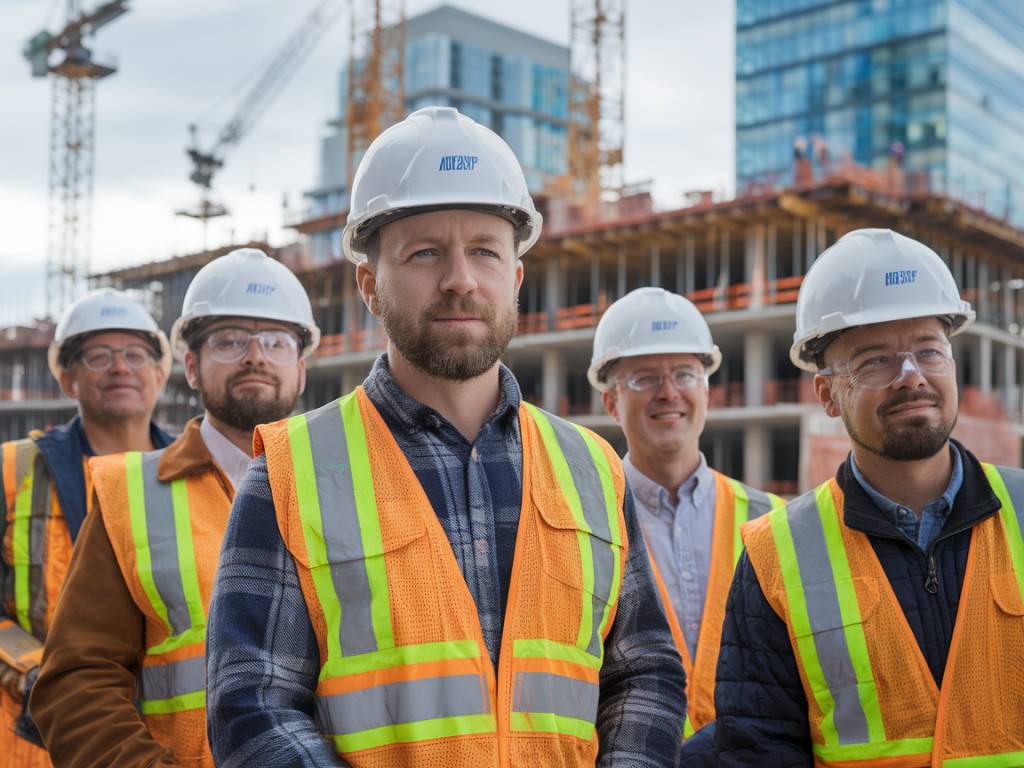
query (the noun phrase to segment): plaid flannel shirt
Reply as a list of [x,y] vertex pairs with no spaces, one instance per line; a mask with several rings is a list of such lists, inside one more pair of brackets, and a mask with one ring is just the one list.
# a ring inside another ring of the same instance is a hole
[[[279,535],[264,456],[252,462],[246,480],[237,493],[223,547],[210,612],[207,640],[207,730],[217,765],[227,768],[252,764],[267,768],[344,765],[315,723],[315,694],[320,666],[319,652],[293,562]],[[521,502],[522,448],[517,415],[521,396],[515,378],[505,366],[500,369],[500,404],[471,444],[439,413],[409,397],[395,382],[382,355],[363,386],[401,447],[439,518],[475,602],[492,662],[498,655]],[[623,576],[618,611],[606,641],[597,724],[600,743],[598,766],[676,766],[685,700],[685,677],[654,589],[631,497],[627,492],[625,511],[630,550]]]

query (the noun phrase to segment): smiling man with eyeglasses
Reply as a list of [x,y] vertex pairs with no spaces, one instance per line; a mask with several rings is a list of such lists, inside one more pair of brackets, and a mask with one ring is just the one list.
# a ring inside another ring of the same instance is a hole
[[791,361],[815,375],[814,387],[826,415],[843,420],[853,450],[832,479],[742,529],[746,550],[736,569],[723,631],[716,687],[718,765],[727,766],[945,766],[1024,766],[1024,521],[1024,472],[979,461],[972,452],[950,437],[958,414],[956,371],[949,338],[971,325],[975,316],[940,257],[924,244],[883,228],[851,231],[816,260],[801,286]]
[[[701,313],[688,299],[654,286],[636,289],[609,306],[596,328],[589,381],[602,395],[604,405],[626,436],[628,451],[623,463],[648,546],[661,600],[687,676],[687,714],[682,735],[686,739],[715,720],[713,690],[720,631],[730,579],[740,548],[738,526],[783,503],[780,498],[757,490],[709,468],[698,446],[708,408],[708,379],[721,363],[721,354]],[[688,744],[689,751],[707,753],[711,731],[707,729],[699,744]]]
[[[256,249],[239,249],[215,260],[199,271],[186,292],[182,315],[172,328],[172,345],[184,365],[187,382],[202,395],[204,415],[189,422],[183,435],[165,450],[108,457],[91,465],[96,510],[81,532],[82,555],[73,563],[30,705],[51,754],[58,765],[92,766],[213,765],[205,729],[205,657],[206,613],[231,503],[248,467],[255,426],[285,417],[292,411],[305,384],[305,360],[316,348],[320,336],[306,293],[296,277],[284,266]],[[96,337],[76,353],[89,371],[141,370],[153,352],[142,345]]]

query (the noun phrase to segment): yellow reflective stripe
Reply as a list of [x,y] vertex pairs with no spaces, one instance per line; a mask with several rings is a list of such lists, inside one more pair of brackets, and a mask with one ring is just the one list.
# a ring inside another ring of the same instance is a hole
[[686,739],[690,738],[695,732],[688,712],[684,720],[683,729],[683,738]]
[[169,636],[174,637],[166,606],[154,581],[146,518],[144,480],[142,470],[142,454],[138,452],[124,453],[124,467],[126,474],[126,482],[129,517],[129,524],[135,552],[136,570],[145,593],[153,610],[164,626]]
[[205,708],[205,690],[200,690],[165,699],[155,700],[143,700],[139,702],[139,710],[143,715],[168,714],[200,709]]
[[382,650],[395,647],[391,617],[390,601],[385,560],[383,542],[374,489],[366,435],[357,395],[353,392],[341,399],[339,406],[344,427],[355,502],[363,549],[365,567],[371,594],[371,619],[378,649]]
[[16,614],[19,625],[27,632],[31,632],[30,607],[30,568],[31,562],[30,545],[30,527],[32,515],[32,503],[35,480],[34,468],[36,451],[34,444],[30,444],[16,446],[15,462],[17,487],[15,499],[14,522],[12,532],[12,554],[14,569]]
[[[619,506],[610,464],[606,455],[592,435],[581,426],[573,424],[585,442],[600,479],[606,508],[609,530],[614,545],[622,546],[622,541],[618,512]],[[600,619],[598,630],[601,637],[605,636],[612,607],[617,605],[621,584],[621,560],[618,552],[613,547],[612,551],[613,571],[608,601]]]
[[842,535],[839,515],[835,507],[830,484],[825,482],[817,491],[816,498],[832,571],[850,657],[857,680],[856,687],[868,728],[868,741],[872,744],[886,741],[885,729],[880,708],[878,691],[876,686],[858,601],[846,550]]
[[732,478],[726,478],[734,494],[733,517],[733,568],[737,564],[743,550],[743,544],[739,528],[749,520],[749,498],[743,484]]
[[513,654],[515,658],[537,658],[564,661],[592,669],[600,669],[602,664],[601,659],[576,646],[561,643],[545,639],[515,639],[513,646]]
[[1024,751],[1012,752],[972,757],[951,758],[942,761],[943,768],[1019,768],[1024,765]]
[[1005,482],[998,470],[994,465],[987,463],[982,463],[983,469],[993,490],[1001,504],[1000,515],[1009,548],[1011,561],[1021,593],[1022,600],[1024,600],[1024,537],[1021,530],[1018,514]]
[[899,740],[885,741],[869,744],[855,744],[824,746],[817,744],[812,745],[814,754],[823,760],[830,762],[840,762],[912,756],[920,756],[925,759],[925,764],[929,763],[933,745],[933,738],[912,738]]
[[551,713],[531,713],[511,712],[511,730],[519,732],[552,733],[572,736],[589,741],[596,737],[594,723]]
[[405,645],[362,654],[331,658],[324,662],[320,675],[321,680],[427,662],[479,658],[481,654],[477,642],[473,640],[462,640],[458,641],[445,641],[413,645]]
[[318,601],[325,617],[326,627],[327,664],[341,658],[340,637],[341,607],[330,573],[317,488],[316,474],[313,459],[307,420],[305,415],[301,414],[288,419],[286,424],[292,461],[293,474],[296,497],[311,574]]
[[392,724],[355,733],[331,736],[337,751],[341,753],[348,753],[393,744],[432,740],[458,736],[491,733],[496,732],[496,722],[493,714],[478,714],[404,723]]
[[795,547],[789,525],[787,508],[780,508],[769,513],[770,526],[779,561],[780,572],[783,582],[785,595],[789,610],[789,619],[799,655],[798,660],[806,675],[817,705],[823,716],[820,727],[825,743],[834,745],[839,741],[833,718],[835,705],[819,659],[813,636]]

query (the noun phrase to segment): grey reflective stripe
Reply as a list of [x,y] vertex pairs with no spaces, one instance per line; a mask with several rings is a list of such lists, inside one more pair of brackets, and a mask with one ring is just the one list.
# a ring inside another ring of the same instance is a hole
[[748,507],[748,520],[752,520],[768,512],[772,509],[772,501],[767,493],[743,484],[743,488],[747,494],[749,502]]
[[201,656],[171,663],[155,665],[143,665],[140,676],[140,699],[146,701],[157,701],[205,690],[205,657]]
[[593,683],[544,672],[525,672],[516,674],[516,687],[513,699],[513,711],[524,713],[551,713],[592,723],[596,722],[599,697],[599,686]]
[[6,654],[16,659],[41,647],[39,642],[31,635],[27,633],[16,623],[12,623],[0,628],[0,645]]
[[1024,471],[998,466],[996,468],[1005,485],[1014,509],[1013,510],[1022,534],[1024,534]]
[[[308,415],[307,423],[325,543],[332,580],[341,607],[342,619],[340,623],[339,636],[342,656],[356,655],[378,650],[371,613],[372,595],[365,563],[348,452],[347,438],[339,403],[336,401]],[[366,451],[366,446],[357,446],[356,450]]]
[[145,515],[148,543],[154,583],[167,609],[172,635],[178,635],[191,627],[191,620],[184,593],[179,561],[178,545],[175,525],[171,484],[161,482],[157,476],[159,462],[163,451],[142,453],[141,460],[141,469],[143,480]]
[[788,523],[795,550],[811,628],[821,667],[835,705],[834,722],[840,744],[868,743],[869,738],[867,718],[862,706],[855,671],[849,651],[832,569],[814,491],[801,496],[788,504]]
[[592,633],[586,651],[596,656],[601,654],[600,619],[610,599],[616,553],[610,543],[613,539],[609,526],[609,516],[600,476],[586,443],[574,425],[550,414],[546,414],[568,466],[577,492],[579,496],[584,517],[591,531],[601,542],[593,541],[592,553],[594,573],[593,614],[594,618]]
[[316,703],[319,723],[323,732],[332,735],[348,735],[380,727],[458,716],[486,714],[490,711],[486,682],[478,675],[456,675],[390,683],[337,695],[318,696]]

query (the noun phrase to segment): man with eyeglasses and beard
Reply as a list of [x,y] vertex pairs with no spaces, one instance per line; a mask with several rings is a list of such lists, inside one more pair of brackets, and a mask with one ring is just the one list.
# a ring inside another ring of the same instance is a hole
[[208,645],[208,726],[213,753],[220,766],[379,766],[388,768],[635,765],[676,767],[684,703],[683,674],[652,584],[645,550],[617,456],[599,436],[523,402],[515,377],[499,360],[516,328],[517,297],[524,270],[522,258],[539,236],[541,224],[516,157],[499,136],[449,107],[419,110],[375,138],[356,172],[343,243],[365,305],[383,321],[389,344],[360,388],[322,408],[256,429],[256,456],[232,512],[211,609]]
[[45,650],[39,678],[31,698],[31,711],[56,766],[213,766],[204,728],[206,616],[219,552],[233,498],[244,477],[251,454],[252,434],[257,424],[277,420],[291,413],[305,385],[305,361],[320,341],[308,297],[297,279],[286,267],[255,249],[238,249],[213,261],[198,272],[186,292],[182,314],[172,329],[172,347],[184,363],[188,384],[201,393],[205,414],[189,422],[182,436],[164,450],[98,458],[91,466],[95,509],[84,525]]
[[173,439],[152,421],[153,410],[172,364],[168,341],[148,312],[137,302],[120,291],[105,288],[82,297],[65,310],[56,328],[48,354],[49,369],[65,394],[77,402],[78,412],[70,422],[45,432],[33,430],[27,438],[2,444],[3,470],[0,495],[0,585],[4,585],[0,615],[0,751],[4,764],[13,768],[44,768],[51,764],[28,712],[28,700],[42,655],[42,649],[79,532],[86,516],[91,487],[88,457],[132,450],[151,450],[166,447]]
[[1024,758],[1024,471],[983,463],[950,436],[957,417],[956,374],[949,338],[969,326],[975,316],[940,257],[926,245],[888,230],[866,229],[847,234],[815,261],[801,286],[791,358],[798,367],[815,372],[814,387],[826,415],[842,418],[853,449],[834,478],[743,528],[745,547],[730,592],[716,682],[718,764],[725,766],[1020,766]]

